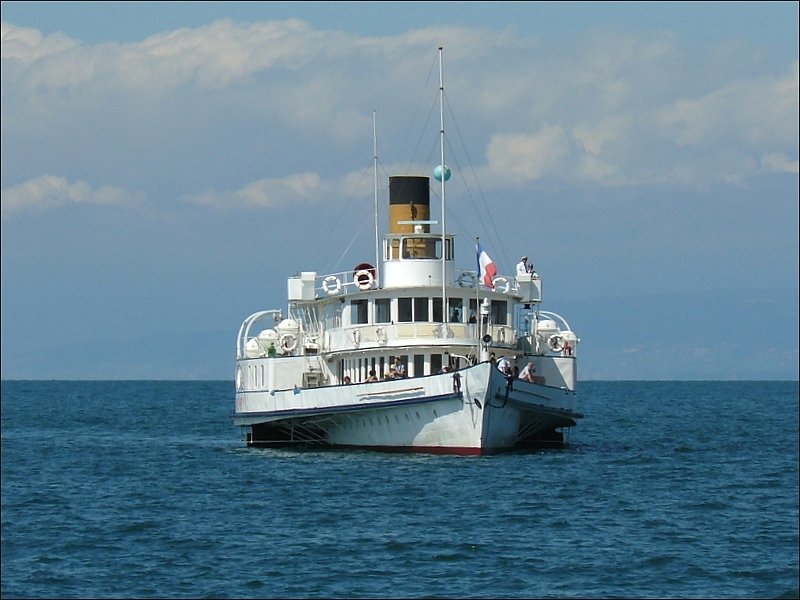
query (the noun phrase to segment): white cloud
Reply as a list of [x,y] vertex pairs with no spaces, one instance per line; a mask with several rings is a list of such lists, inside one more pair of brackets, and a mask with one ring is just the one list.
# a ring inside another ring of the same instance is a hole
[[534,134],[501,134],[493,136],[488,146],[487,155],[490,170],[497,175],[519,184],[527,183],[536,180],[557,170],[560,164],[569,154],[569,139],[560,127],[550,125]]
[[278,179],[263,179],[249,183],[237,191],[229,192],[218,192],[210,191],[193,195],[187,195],[184,200],[193,203],[221,209],[254,208],[271,208],[301,204],[306,204],[324,201],[325,195],[322,191],[324,186],[317,173],[305,172]]
[[132,194],[119,188],[108,186],[94,188],[84,181],[69,182],[66,178],[49,175],[45,175],[2,190],[2,216],[7,216],[15,212],[52,207],[68,204],[117,204],[135,202],[140,202],[143,197],[139,194]]
[[[174,196],[213,206],[286,206],[298,201],[313,201],[314,194],[340,192],[328,182],[371,156],[371,112],[378,109],[380,149],[419,135],[406,122],[416,105],[420,124],[436,93],[435,47],[444,42],[447,98],[463,121],[446,125],[452,144],[456,127],[468,135],[470,156],[486,158],[475,170],[485,175],[482,188],[526,185],[546,179],[613,187],[646,183],[692,185],[742,180],[766,172],[798,172],[798,61],[792,56],[779,69],[770,63],[757,78],[751,65],[741,69],[736,57],[708,50],[694,54],[672,34],[642,35],[634,33],[594,34],[577,44],[554,46],[513,32],[446,26],[414,30],[399,36],[369,37],[315,28],[293,19],[242,24],[229,20],[154,35],[137,43],[88,45],[59,34],[50,35],[2,23],[2,137],[4,177],[36,178],[39,173],[60,173],[74,181],[114,180],[161,198],[164,189],[175,189]],[[269,157],[259,161],[260,149],[273,149]],[[86,159],[74,159],[75,146]],[[208,189],[238,190],[230,192],[203,192]]]
[[46,56],[62,54],[66,51],[76,47],[78,43],[64,35],[59,33],[48,36],[44,35],[36,29],[17,27],[3,21],[0,25],[0,42],[2,46],[2,59],[11,60],[27,65]]
[[800,171],[800,165],[797,159],[793,160],[784,154],[778,153],[770,153],[762,158],[762,166],[764,171],[769,172],[781,172],[798,174]]
[[798,64],[795,60],[790,74],[781,78],[766,77],[733,81],[700,97],[681,99],[654,112],[655,120],[664,136],[675,141],[680,146],[709,147],[736,142],[762,147],[772,144],[790,145],[796,143],[798,126]]

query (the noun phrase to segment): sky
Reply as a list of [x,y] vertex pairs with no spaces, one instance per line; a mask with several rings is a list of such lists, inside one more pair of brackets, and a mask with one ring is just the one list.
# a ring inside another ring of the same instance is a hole
[[438,49],[441,45],[445,95],[445,161],[454,173],[447,189],[446,224],[457,240],[457,265],[474,269],[476,237],[503,273],[512,273],[519,256],[528,255],[543,278],[543,308],[564,316],[578,336],[580,380],[798,380],[798,2],[539,3],[535,2],[9,2],[3,2],[1,84],[2,315],[0,376],[4,379],[233,379],[236,335],[243,318],[261,309],[286,308],[287,278],[302,271],[339,272],[375,258],[373,144],[379,157],[379,227],[385,232],[388,176],[430,174],[439,162]]

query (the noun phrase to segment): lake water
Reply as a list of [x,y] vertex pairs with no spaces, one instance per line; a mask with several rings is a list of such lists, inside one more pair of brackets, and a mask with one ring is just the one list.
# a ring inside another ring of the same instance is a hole
[[3,381],[2,386],[2,598],[425,598],[732,598],[798,598],[798,382],[582,382],[578,410],[586,415],[571,432],[567,449],[474,457],[247,449],[232,422],[233,382]]

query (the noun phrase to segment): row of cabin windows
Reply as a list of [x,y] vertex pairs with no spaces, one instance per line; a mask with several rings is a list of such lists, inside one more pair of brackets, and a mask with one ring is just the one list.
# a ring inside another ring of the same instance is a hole
[[[392,319],[392,299],[376,299],[372,302],[374,306],[374,323],[442,322],[442,303],[441,298],[421,297],[401,297],[396,300],[396,319]],[[448,303],[448,322],[475,322],[477,311],[477,299],[469,299],[469,315],[465,314],[462,298],[449,298]],[[369,324],[369,309],[370,301],[365,299],[351,300],[351,324]],[[507,301],[493,300],[490,306],[490,322],[499,325],[507,325]]]
[[[341,380],[344,375],[349,375],[354,383],[367,381],[370,371],[374,370],[379,380],[385,378],[394,362],[395,355],[386,357],[358,358],[340,362]],[[448,355],[436,354],[427,355],[429,366],[426,370],[426,355],[421,354],[409,355],[398,355],[405,368],[407,378],[439,373],[443,366],[448,363],[452,368],[457,369],[463,367],[461,359],[453,358]]]

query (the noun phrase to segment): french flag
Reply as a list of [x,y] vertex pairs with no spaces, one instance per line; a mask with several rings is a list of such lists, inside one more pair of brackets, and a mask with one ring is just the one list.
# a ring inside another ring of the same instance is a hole
[[476,247],[479,275],[481,281],[483,285],[491,289],[494,289],[493,280],[497,272],[496,266],[486,252],[481,247],[480,243],[476,243]]

